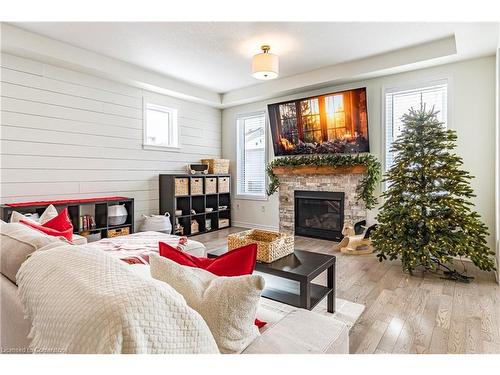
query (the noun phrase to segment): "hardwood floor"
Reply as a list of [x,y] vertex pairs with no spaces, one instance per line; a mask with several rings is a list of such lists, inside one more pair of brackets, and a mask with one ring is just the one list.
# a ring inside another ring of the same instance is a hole
[[[337,297],[363,304],[367,307],[350,332],[350,353],[500,353],[500,286],[496,283],[494,273],[486,273],[476,269],[471,263],[465,262],[469,276],[476,277],[469,285],[441,279],[437,275],[430,273],[421,273],[411,276],[403,273],[399,262],[387,262],[380,263],[374,254],[363,256],[352,256],[335,253],[337,257]],[[216,232],[200,235],[192,238],[205,244],[208,250],[219,249],[226,245],[226,235],[245,229],[233,227]],[[296,237],[296,247],[305,250],[331,254],[332,242],[328,241],[301,237]],[[320,275],[316,282],[325,282],[325,275]],[[463,265],[459,262],[456,266],[460,271]]]

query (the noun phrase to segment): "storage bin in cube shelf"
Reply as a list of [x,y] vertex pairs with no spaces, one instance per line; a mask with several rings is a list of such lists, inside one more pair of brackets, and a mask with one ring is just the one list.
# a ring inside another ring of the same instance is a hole
[[217,178],[213,177],[207,177],[205,180],[205,194],[216,194],[217,192]]
[[201,178],[191,178],[191,195],[202,195],[203,193],[203,179]]
[[230,189],[229,185],[230,183],[230,178],[228,177],[218,177],[218,192],[221,193],[229,193]]
[[108,225],[111,226],[121,225],[125,223],[127,221],[128,213],[126,208],[125,205],[112,205],[108,207]]
[[175,196],[185,196],[189,195],[189,178],[176,178],[174,179],[175,183]]

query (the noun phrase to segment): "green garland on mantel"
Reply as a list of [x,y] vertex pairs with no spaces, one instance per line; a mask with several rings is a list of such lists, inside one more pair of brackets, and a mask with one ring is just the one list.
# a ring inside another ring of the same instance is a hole
[[351,167],[361,165],[367,167],[367,172],[365,176],[359,183],[356,189],[357,195],[357,200],[362,199],[368,209],[372,208],[376,205],[377,201],[374,195],[376,184],[380,180],[381,166],[378,160],[372,154],[331,154],[328,155],[292,156],[279,157],[270,162],[267,167],[267,173],[269,177],[269,184],[267,190],[269,196],[275,193],[278,189],[280,183],[278,178],[273,172],[273,168],[278,167],[287,167],[310,166]]

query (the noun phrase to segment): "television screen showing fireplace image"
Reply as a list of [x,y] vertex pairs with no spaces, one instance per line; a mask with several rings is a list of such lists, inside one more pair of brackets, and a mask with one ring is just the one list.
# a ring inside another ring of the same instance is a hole
[[366,87],[340,92],[268,105],[269,115],[275,155],[317,154],[338,153],[352,153],[369,152],[366,94]]

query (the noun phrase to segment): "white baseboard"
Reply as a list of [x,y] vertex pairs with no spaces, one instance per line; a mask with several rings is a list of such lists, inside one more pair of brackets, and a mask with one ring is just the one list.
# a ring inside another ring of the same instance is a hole
[[277,226],[262,225],[260,224],[246,222],[236,221],[233,220],[231,224],[232,226],[236,227],[240,227],[254,229],[260,229],[272,231],[279,231],[279,227]]

